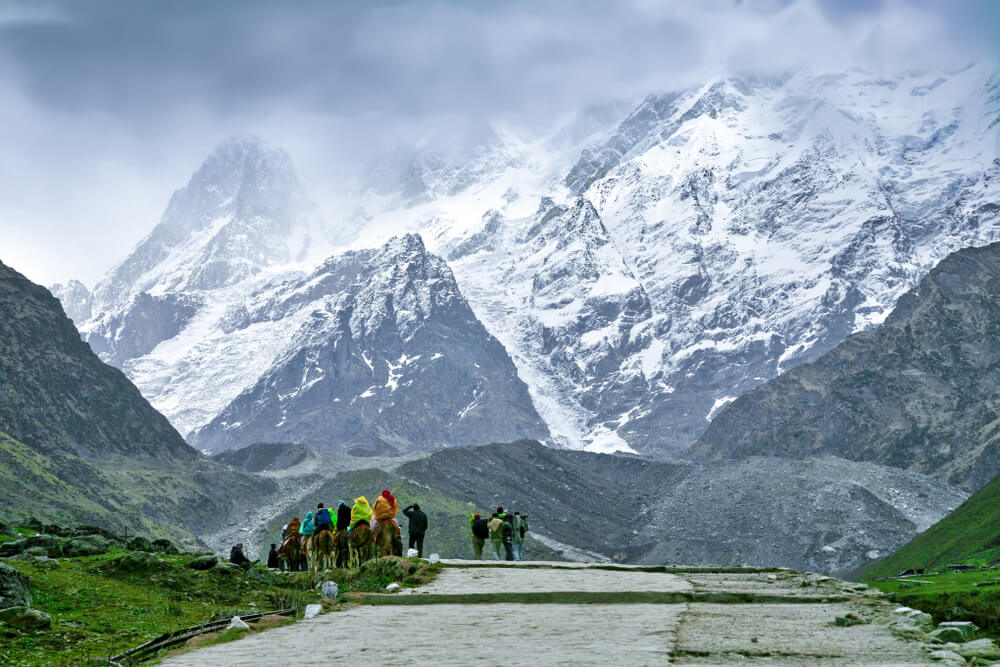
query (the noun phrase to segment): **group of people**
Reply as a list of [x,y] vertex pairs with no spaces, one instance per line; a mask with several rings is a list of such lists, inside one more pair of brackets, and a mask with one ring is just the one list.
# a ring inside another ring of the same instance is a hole
[[[400,546],[393,550],[401,552],[401,533],[398,521],[399,503],[387,488],[370,504],[366,496],[359,496],[350,507],[342,500],[338,502],[335,512],[319,503],[315,512],[307,512],[303,521],[297,515],[283,526],[280,546],[272,543],[268,558],[268,567],[307,570],[305,547],[313,537],[325,531],[350,539],[351,534],[362,526],[374,536],[380,523],[389,522],[394,526],[395,540]],[[427,516],[415,502],[401,511],[409,519],[409,549],[416,548],[419,557],[423,556],[424,538],[428,528]],[[289,551],[301,553],[296,563],[289,563],[287,555]],[[300,548],[288,550],[292,541],[296,541]]]
[[[489,540],[498,560],[518,561],[523,560],[523,542],[528,529],[527,515],[516,512],[510,513],[504,511],[503,507],[498,507],[488,520],[479,514],[470,514],[470,527],[472,534],[473,550],[475,559],[482,560],[485,543]],[[503,548],[504,555],[500,556]]]

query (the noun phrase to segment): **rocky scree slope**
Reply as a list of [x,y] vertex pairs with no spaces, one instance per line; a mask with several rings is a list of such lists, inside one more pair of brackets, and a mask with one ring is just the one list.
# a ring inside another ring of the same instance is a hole
[[962,505],[899,549],[886,557],[867,564],[854,573],[857,579],[873,579],[879,577],[891,577],[907,569],[937,570],[954,563],[984,563],[995,565],[1000,552],[1000,480],[999,475],[991,480],[965,501]]
[[303,445],[292,443],[255,443],[247,447],[236,450],[227,450],[212,456],[213,460],[251,473],[268,472],[275,472],[316,461],[316,455],[312,450]]
[[528,436],[544,438],[548,433],[504,348],[482,327],[460,292],[449,268],[441,259],[427,253],[419,236],[408,235],[393,239],[380,249],[351,252],[330,258],[308,276],[269,284],[249,297],[240,308],[230,309],[221,324],[224,331],[242,331],[260,322],[283,323],[295,331],[283,350],[257,382],[234,399],[216,418],[190,436],[195,446],[214,451],[238,447],[247,443],[272,440],[297,442],[321,450],[338,450],[375,455]]
[[34,515],[95,524],[116,529],[139,522],[143,529],[192,542],[196,533],[212,525],[234,508],[234,498],[264,495],[275,485],[211,463],[189,447],[163,416],[154,410],[120,371],[101,362],[86,344],[57,301],[46,289],[33,283],[0,262],[0,510],[7,521]]
[[533,530],[563,543],[633,563],[748,564],[791,567],[802,570],[843,572],[894,550],[959,505],[967,494],[933,478],[892,468],[828,457],[797,460],[759,457],[747,461],[706,464],[660,461],[625,455],[610,455],[551,449],[531,440],[480,447],[443,450],[395,468],[398,476],[481,509],[499,506],[527,513]]
[[695,457],[714,460],[758,455],[800,457],[827,454],[858,461],[868,461],[937,476],[971,491],[979,488],[1000,471],[1000,242],[985,247],[964,249],[948,256],[902,298],[881,327],[853,335],[813,363],[802,365],[746,394],[721,411],[690,453]]

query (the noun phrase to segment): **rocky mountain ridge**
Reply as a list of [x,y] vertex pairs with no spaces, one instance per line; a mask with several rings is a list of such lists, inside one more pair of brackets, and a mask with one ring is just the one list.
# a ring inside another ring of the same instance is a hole
[[214,451],[236,447],[243,443],[271,440],[299,442],[321,450],[347,449],[353,453],[392,454],[444,445],[461,445],[528,434],[546,438],[547,432],[503,347],[480,324],[459,291],[450,270],[442,260],[426,252],[419,236],[408,235],[391,240],[380,249],[347,253],[327,260],[311,274],[295,280],[272,283],[249,298],[243,307],[229,310],[221,325],[223,332],[242,331],[258,322],[285,323],[293,336],[265,373],[210,422],[190,435],[194,445]]
[[208,460],[186,444],[167,419],[153,409],[122,372],[101,362],[84,341],[51,293],[0,262],[0,521],[24,520],[34,515],[51,520],[91,523],[111,530],[137,526],[195,544],[199,535],[235,509],[238,502],[248,497],[264,499],[277,488],[273,482],[230,470]]
[[721,411],[690,453],[711,460],[762,455],[794,457],[828,455],[889,465],[940,477],[973,492],[1000,472],[1000,286],[1000,242],[983,247],[964,249],[948,256],[901,298],[882,326],[851,336],[813,363],[801,365],[744,395]]

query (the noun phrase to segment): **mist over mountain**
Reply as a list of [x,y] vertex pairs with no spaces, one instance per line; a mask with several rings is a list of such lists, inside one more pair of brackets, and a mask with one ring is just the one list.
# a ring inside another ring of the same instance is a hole
[[[125,371],[182,432],[236,445],[290,439],[278,408],[245,412],[231,405],[242,394],[257,396],[281,374],[282,397],[306,386],[317,344],[275,315],[256,315],[252,327],[232,327],[233,312],[259,309],[259,294],[280,303],[280,285],[319,280],[342,260],[350,267],[354,249],[379,247],[400,231],[419,234],[428,251],[442,257],[476,320],[503,346],[530,395],[532,407],[520,414],[539,414],[556,444],[599,451],[682,451],[700,436],[720,408],[759,384],[823,354],[849,335],[881,323],[900,296],[951,251],[1000,239],[994,204],[997,79],[987,66],[971,66],[955,71],[875,77],[861,71],[715,79],[701,86],[648,97],[617,121],[621,107],[586,110],[544,133],[526,134],[505,126],[481,133],[478,148],[464,153],[437,153],[416,143],[370,158],[372,179],[340,217],[319,221],[287,154],[256,139],[238,138],[223,143],[172,200],[159,226],[93,290],[94,317],[82,327],[94,350]],[[495,432],[485,440],[459,429],[444,437],[423,430],[421,437],[457,445],[520,437],[539,437],[542,431]],[[326,446],[355,446],[354,436],[388,445],[394,438],[360,434],[368,428],[340,425]],[[409,290],[405,271],[379,283],[386,292]],[[379,342],[387,370],[405,357]],[[495,394],[497,414],[509,414],[510,399]],[[338,399],[349,403],[369,389],[359,386]],[[231,440],[220,434],[248,430],[247,439]],[[316,299],[334,297],[313,289]]]

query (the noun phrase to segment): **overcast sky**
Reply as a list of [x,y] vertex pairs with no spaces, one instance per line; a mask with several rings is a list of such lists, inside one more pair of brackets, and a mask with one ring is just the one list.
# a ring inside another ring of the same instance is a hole
[[591,103],[630,98],[692,84],[733,70],[800,68],[826,70],[860,65],[873,70],[955,66],[994,55],[999,2],[922,0],[718,0],[665,2],[650,0],[485,0],[476,2],[344,0],[340,2],[189,2],[0,0],[0,260],[45,284],[77,277],[90,286],[155,225],[172,191],[181,186],[216,143],[234,132],[252,132],[289,149],[311,178],[319,180],[357,164],[359,149],[390,128],[431,126],[443,116],[475,123],[503,118],[531,125]]

